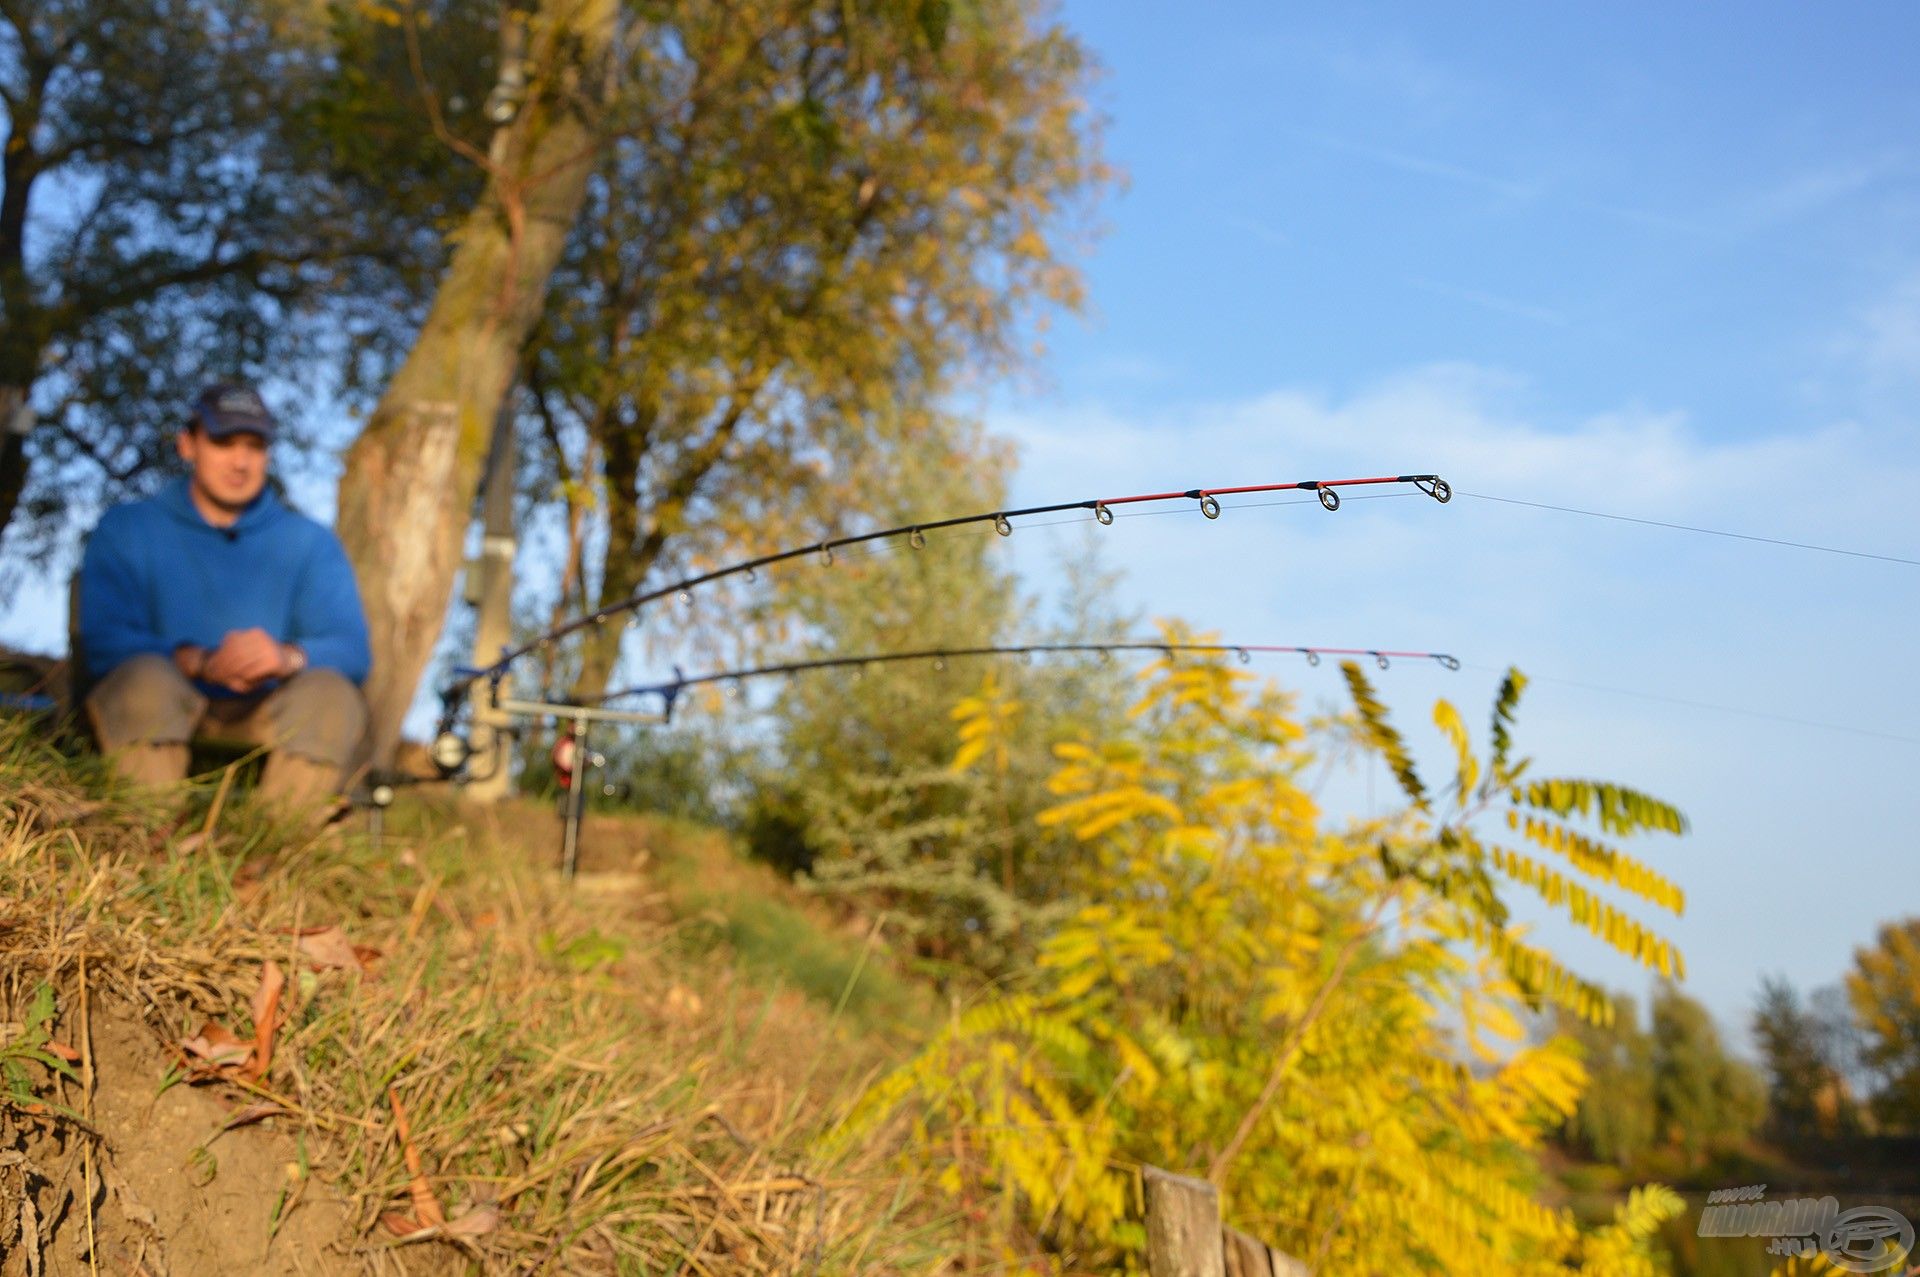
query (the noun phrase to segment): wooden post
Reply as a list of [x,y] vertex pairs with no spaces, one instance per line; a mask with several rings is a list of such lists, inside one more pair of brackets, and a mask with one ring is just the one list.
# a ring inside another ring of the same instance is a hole
[[1266,1244],[1237,1229],[1223,1228],[1226,1277],[1274,1277],[1274,1267],[1271,1250]]
[[[470,663],[475,667],[491,666],[512,637],[511,600],[515,560],[514,510],[516,455],[510,392],[496,419],[484,484],[482,549],[479,557],[467,569],[473,576],[470,601],[477,609]],[[478,802],[494,802],[512,795],[511,717],[492,708],[496,688],[488,679],[475,681],[471,693],[478,778],[466,785],[466,796]],[[501,679],[497,691],[502,696],[512,695],[510,677]]]
[[1147,1166],[1143,1170],[1146,1205],[1148,1271],[1152,1277],[1225,1277],[1227,1273],[1218,1192],[1213,1185],[1198,1179],[1176,1175]]

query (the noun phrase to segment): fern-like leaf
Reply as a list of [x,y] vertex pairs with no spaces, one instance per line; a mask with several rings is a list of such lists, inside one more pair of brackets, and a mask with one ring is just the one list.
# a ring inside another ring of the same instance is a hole
[[1512,747],[1512,730],[1518,703],[1529,681],[1517,668],[1509,667],[1496,697],[1492,716],[1491,735],[1493,750],[1489,780],[1495,784],[1506,784],[1519,768],[1509,769]]
[[1357,664],[1351,660],[1342,662],[1342,670],[1362,721],[1365,737],[1385,758],[1399,785],[1414,807],[1423,812],[1431,811],[1431,804],[1424,784],[1419,777],[1403,738],[1388,721],[1386,707],[1378,698],[1371,684]]
[[1434,721],[1455,747],[1457,758],[1457,769],[1455,785],[1458,803],[1465,805],[1479,783],[1479,763],[1472,749],[1469,734],[1458,710],[1444,698],[1434,703]]
[[1574,813],[1596,819],[1605,832],[1625,837],[1641,830],[1683,835],[1689,830],[1687,819],[1677,808],[1647,794],[1621,785],[1580,779],[1558,778],[1534,781],[1511,789],[1508,795],[1516,805],[1549,811],[1563,819]]

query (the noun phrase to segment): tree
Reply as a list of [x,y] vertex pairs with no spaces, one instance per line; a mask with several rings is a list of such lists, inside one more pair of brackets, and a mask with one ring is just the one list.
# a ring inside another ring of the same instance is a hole
[[[693,524],[717,528],[753,549],[786,526],[773,517],[825,479],[850,474],[853,456],[938,393],[963,360],[1009,352],[1021,302],[1033,293],[1069,299],[1073,280],[1045,233],[1059,205],[1087,178],[1079,48],[1017,0],[993,0],[959,9],[913,0],[762,0],[723,7],[691,1],[636,10],[615,47],[612,0],[583,7],[547,0],[530,17],[524,106],[486,152],[486,194],[463,226],[428,322],[350,456],[341,487],[341,529],[360,570],[374,636],[376,749],[389,748],[435,636],[451,582],[485,428],[539,321],[546,325],[526,376],[544,423],[587,430],[605,477],[606,550],[586,586],[592,599],[621,598]],[[603,684],[619,648],[611,629],[586,642],[581,688]],[[556,269],[567,286],[546,305]]]
[[1853,970],[1846,975],[1847,991],[1864,1038],[1862,1058],[1880,1083],[1872,1099],[1873,1109],[1885,1127],[1900,1130],[1920,1130],[1920,916],[1880,926],[1873,946],[1855,949]]
[[306,52],[279,39],[265,6],[244,0],[0,0],[0,103],[6,111],[6,146],[0,169],[0,526],[15,553],[50,564],[99,501],[149,486],[167,463],[167,443],[198,383],[216,376],[298,376],[290,365],[313,348],[321,302],[352,291],[354,275],[377,255],[341,233],[340,207],[300,138],[302,96],[314,81]]
[[[1507,926],[1500,885],[1537,891],[1655,971],[1675,969],[1672,947],[1587,887],[1614,887],[1660,908],[1679,902],[1672,884],[1607,841],[1642,831],[1678,832],[1685,823],[1673,808],[1622,786],[1563,779],[1525,779],[1509,733],[1522,679],[1511,673],[1496,707],[1492,753],[1476,754],[1454,708],[1441,702],[1434,716],[1457,744],[1459,767],[1446,790],[1430,792],[1360,669],[1347,666],[1359,736],[1395,771],[1410,806],[1396,818],[1344,827],[1324,820],[1297,781],[1309,758],[1288,699],[1219,660],[1172,655],[1148,668],[1142,696],[1124,730],[1060,747],[1045,823],[1076,843],[1068,892],[1079,903],[1045,938],[1033,965],[966,1006],[919,1056],[876,1085],[839,1134],[858,1141],[891,1115],[912,1134],[904,1157],[964,1197],[1004,1204],[995,1215],[1016,1250],[1038,1238],[1076,1270],[1111,1270],[1137,1255],[1143,1239],[1130,1205],[1135,1165],[1203,1170],[1221,1187],[1227,1217],[1323,1272],[1653,1273],[1648,1238],[1681,1204],[1669,1190],[1637,1191],[1612,1224],[1583,1234],[1568,1214],[1535,1201],[1540,1141],[1571,1112],[1586,1078],[1570,1040],[1527,1043],[1520,1018],[1529,1006],[1561,1005],[1602,1024],[1611,1018],[1608,998]],[[1513,830],[1567,864],[1566,874],[1474,827],[1511,815]]]
[[408,703],[439,636],[491,427],[542,308],[550,279],[581,205],[598,149],[617,18],[616,0],[542,0],[531,12],[512,15],[524,26],[525,63],[516,60],[522,38],[501,34],[524,94],[484,152],[460,142],[485,172],[484,192],[454,233],[454,246],[419,333],[348,453],[340,487],[338,531],[356,567],[376,662],[367,684],[375,761],[390,759]]
[[1683,993],[1669,981],[1658,988],[1651,1007],[1653,1086],[1657,1127],[1663,1143],[1681,1149],[1689,1164],[1697,1166],[1712,1149],[1746,1137],[1759,1125],[1764,1113],[1764,1085],[1747,1064],[1727,1054],[1710,1013],[1703,1005]]
[[[1030,957],[1046,919],[1079,902],[1067,889],[1077,847],[1035,819],[1048,805],[1054,746],[1120,728],[1132,693],[1130,671],[1117,663],[988,657],[872,668],[855,679],[844,672],[794,680],[772,705],[773,761],[758,788],[761,854],[808,868],[807,887],[891,912],[922,955],[957,964],[961,972],[997,974]],[[1018,599],[1002,559],[1004,541],[982,526],[927,533],[921,550],[904,543],[874,554],[852,555],[829,571],[804,570],[783,581],[774,605],[826,652],[843,653],[1032,642],[1088,642],[1123,638],[1129,622],[1105,604],[1095,548],[1082,546],[1078,569],[1063,573],[1059,597]],[[907,520],[902,509],[991,509],[1001,496],[997,482],[961,464],[981,451],[964,444],[948,457],[926,456],[881,497],[880,518]]]
[[[614,135],[595,174],[527,365],[534,412],[574,501],[595,514],[595,560],[573,575],[584,611],[627,597],[658,568],[783,547],[871,515],[916,446],[947,456],[938,420],[927,411],[963,364],[977,373],[1010,362],[1017,316],[1030,298],[1073,303],[1078,282],[1045,232],[1100,177],[1075,99],[1086,65],[1079,46],[1011,0],[947,12],[945,6],[766,0],[744,6],[681,5],[667,22],[675,56],[636,57],[612,117]],[[622,650],[616,626],[586,634],[574,694],[599,694]],[[691,75],[704,89],[691,106],[676,86]]]
[[1783,977],[1764,979],[1751,1026],[1766,1070],[1768,1086],[1768,1124],[1783,1136],[1831,1135],[1853,1127],[1856,1121],[1841,1039],[1817,1008],[1810,1006]]
[[1579,1044],[1590,1081],[1567,1128],[1567,1137],[1582,1153],[1599,1161],[1624,1168],[1636,1166],[1657,1140],[1653,1040],[1641,1026],[1635,1005],[1627,995],[1615,994],[1616,1020],[1612,1026],[1596,1026],[1571,1015],[1560,1016],[1561,1031],[1569,1033]]

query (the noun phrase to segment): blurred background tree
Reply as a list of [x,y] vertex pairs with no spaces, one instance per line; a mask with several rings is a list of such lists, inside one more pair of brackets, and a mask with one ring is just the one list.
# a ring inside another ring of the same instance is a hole
[[1835,1025],[1828,1010],[1805,998],[1782,977],[1764,979],[1751,1025],[1768,1082],[1768,1130],[1778,1137],[1830,1136],[1858,1132],[1860,1116],[1849,1079],[1846,1022]]
[[[964,373],[1017,363],[1027,302],[1077,300],[1077,275],[1066,263],[1076,209],[1103,178],[1082,91],[1088,64],[1077,42],[1025,0],[954,6],[886,0],[851,8],[824,0],[758,0],[725,8],[699,3],[652,5],[613,15],[617,40],[579,14],[539,5],[525,15],[524,106],[488,140],[447,131],[450,146],[484,158],[486,185],[460,229],[427,321],[348,459],[340,525],[362,575],[382,671],[370,687],[382,742],[391,737],[437,632],[488,427],[511,379],[524,376],[532,421],[521,437],[547,441],[584,557],[570,582],[588,608],[628,594],[653,571],[827,531],[911,436]],[[621,651],[618,630],[592,634],[573,658],[576,690],[602,688]],[[396,524],[413,528],[419,547],[395,557],[385,535]]]
[[1569,1034],[1581,1046],[1582,1060],[1591,1079],[1561,1137],[1587,1158],[1621,1167],[1639,1165],[1658,1135],[1655,1095],[1652,1039],[1640,1024],[1639,1010],[1630,996],[1615,994],[1616,1020],[1611,1026],[1597,1026],[1565,1013],[1558,1017],[1561,1032]]
[[1863,1035],[1863,1060],[1878,1082],[1872,1102],[1875,1114],[1885,1129],[1906,1132],[1920,1131],[1920,916],[1880,926],[1874,944],[1855,950],[1853,970],[1846,975],[1846,987]]
[[333,381],[338,332],[369,329],[391,335],[408,321],[415,237],[358,204],[336,180],[313,125],[344,65],[338,56],[296,34],[272,6],[246,0],[8,0],[0,5],[0,105],[5,109],[6,145],[0,172],[0,527],[11,562],[57,570],[72,552],[75,536],[107,502],[149,490],[172,465],[170,439],[200,383],[219,376],[269,382],[269,396],[290,408]]
[[1661,1142],[1680,1151],[1689,1167],[1698,1167],[1713,1150],[1733,1144],[1754,1133],[1764,1117],[1765,1085],[1751,1067],[1728,1052],[1709,1011],[1668,981],[1658,988],[1650,1006],[1651,1057],[1657,1130]]
[[[1077,304],[1079,278],[1062,260],[1074,223],[1065,218],[1102,178],[1075,95],[1087,71],[1079,46],[1018,3],[859,6],[786,0],[725,8],[694,3],[661,10],[643,27],[619,97],[608,106],[608,140],[526,361],[534,437],[573,459],[567,495],[597,521],[593,561],[576,577],[584,610],[629,596],[652,574],[779,548],[857,525],[918,462],[900,455],[924,444],[928,457],[979,471],[994,490],[1005,462],[976,434],[965,456],[939,410],[958,376],[1003,371],[1017,361],[1016,321],[1029,301]],[[620,631],[587,636],[572,690],[597,695],[620,656]],[[894,500],[891,509],[927,516],[976,506]]]
[[1611,1025],[1596,1025],[1561,1016],[1561,1028],[1581,1044],[1584,1061],[1593,1080],[1561,1134],[1562,1143],[1582,1157],[1638,1173],[1657,1172],[1664,1175],[1697,1171],[1715,1154],[1736,1148],[1759,1128],[1766,1116],[1767,1088],[1758,1074],[1726,1047],[1708,1010],[1668,980],[1657,987],[1644,1024],[1631,998],[1615,994],[1618,1015]]
[[[358,567],[378,648],[373,692],[383,740],[391,737],[442,626],[489,425],[511,382],[524,383],[519,438],[547,452],[545,502],[575,503],[592,547],[570,584],[579,603],[621,597],[652,574],[845,526],[924,428],[937,456],[950,446],[935,425],[970,375],[1018,367],[1031,344],[1031,302],[1077,303],[1072,255],[1089,197],[1104,184],[1084,50],[1032,0],[632,4],[395,0],[9,0],[0,5],[0,91],[9,129],[0,208],[0,517],[10,562],[57,570],[99,505],[152,485],[192,389],[216,375],[262,381],[282,407],[370,414],[341,485],[340,528]],[[621,649],[610,633],[573,655],[572,678],[585,691],[604,685]]]

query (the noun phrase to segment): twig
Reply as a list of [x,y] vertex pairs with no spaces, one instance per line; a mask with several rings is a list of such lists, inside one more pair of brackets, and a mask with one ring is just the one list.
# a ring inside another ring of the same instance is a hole
[[221,782],[209,810],[201,832],[201,850],[210,849],[212,836],[222,812],[237,772],[242,760],[236,760],[224,769]]
[[[86,961],[83,955],[79,961],[80,1032],[82,1112],[90,1123],[93,1118],[92,1104],[95,1082],[90,1026],[90,999]],[[90,1140],[83,1145],[83,1169],[86,1198],[85,1207],[88,1241],[88,1271],[98,1277],[98,1247],[94,1203],[93,1144]]]
[[1244,1115],[1230,1140],[1213,1161],[1207,1179],[1217,1187],[1223,1186],[1226,1173],[1274,1098],[1304,1040],[1306,1032],[1318,1018],[1345,973],[1347,966],[1363,941],[1371,936],[1388,898],[1382,898],[1365,926],[1356,931],[1343,947],[1332,970],[1307,1009],[1291,1028],[1260,1095]]

